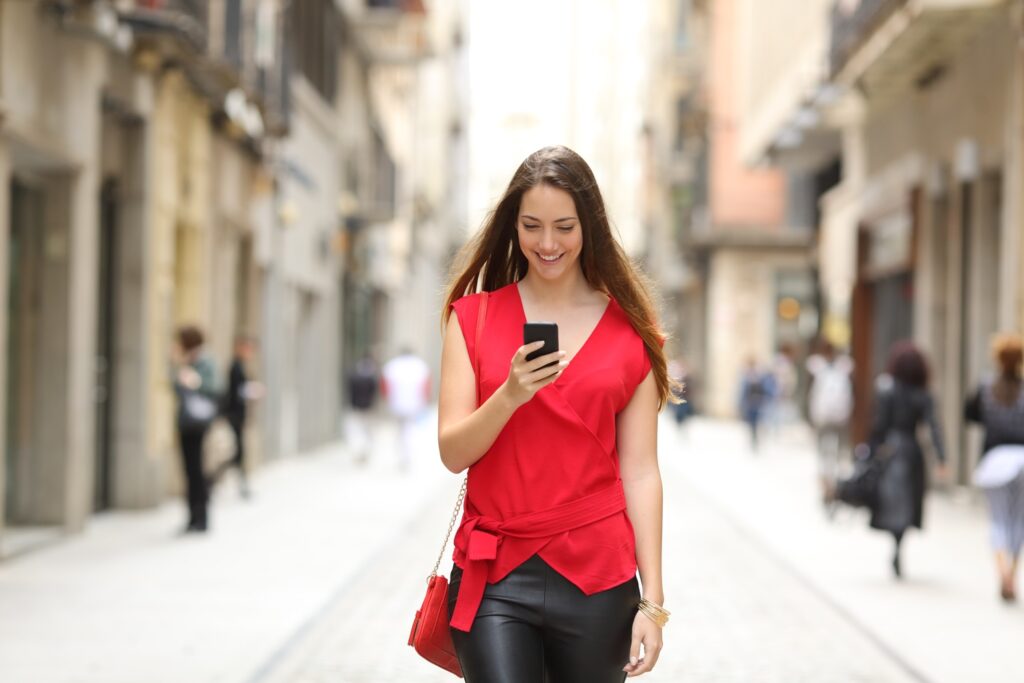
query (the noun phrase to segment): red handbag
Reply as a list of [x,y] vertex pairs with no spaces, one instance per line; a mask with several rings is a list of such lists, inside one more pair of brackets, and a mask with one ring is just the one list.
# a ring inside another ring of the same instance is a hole
[[428,579],[427,591],[420,609],[416,613],[410,634],[408,643],[426,660],[452,673],[461,678],[463,674],[454,647],[451,635],[447,610],[448,582],[445,577],[437,574],[438,567],[466,491],[466,484],[464,480],[448,532],[437,563]]
[[[446,536],[436,563],[427,581],[427,591],[420,609],[416,613],[410,634],[408,644],[426,660],[460,677],[464,676],[452,641],[447,610],[448,580],[437,573],[466,493],[467,481],[464,480],[454,509]],[[489,295],[484,291],[477,316],[475,339],[474,368],[476,377],[480,377],[479,368],[479,345],[486,312]]]

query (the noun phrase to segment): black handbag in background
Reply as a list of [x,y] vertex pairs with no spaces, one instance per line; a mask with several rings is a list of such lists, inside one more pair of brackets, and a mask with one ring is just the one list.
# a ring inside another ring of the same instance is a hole
[[877,502],[880,483],[888,461],[887,455],[883,453],[873,453],[866,448],[857,448],[862,454],[854,459],[854,469],[851,475],[837,482],[835,494],[836,499],[848,505],[858,507],[873,508]]
[[196,390],[181,388],[180,393],[180,399],[181,403],[179,415],[179,428],[185,432],[202,432],[209,428],[219,413],[218,401]]

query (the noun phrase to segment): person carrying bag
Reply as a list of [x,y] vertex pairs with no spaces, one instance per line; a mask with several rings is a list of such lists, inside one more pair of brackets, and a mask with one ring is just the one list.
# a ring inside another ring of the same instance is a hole
[[[446,297],[439,409],[439,441],[441,460],[453,473],[468,471],[463,514],[454,535],[454,560],[447,597],[450,632],[459,666],[468,683],[612,683],[650,671],[657,662],[668,612],[664,608],[661,560],[662,489],[656,449],[656,412],[673,394],[662,346],[664,341],[646,285],[613,237],[597,183],[585,161],[566,147],[547,147],[529,156],[520,166],[487,223],[462,252]],[[540,329],[543,341],[527,341],[526,336]]]

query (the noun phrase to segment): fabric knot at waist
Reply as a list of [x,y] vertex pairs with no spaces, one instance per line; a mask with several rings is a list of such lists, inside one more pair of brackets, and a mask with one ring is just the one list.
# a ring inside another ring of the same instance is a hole
[[501,521],[483,516],[469,516],[462,522],[468,537],[468,546],[466,550],[461,585],[450,625],[465,632],[470,630],[482,599],[490,568],[503,538],[537,539],[548,538],[595,522],[625,510],[626,502],[621,480],[617,480],[614,485],[590,495],[540,511],[523,514]]

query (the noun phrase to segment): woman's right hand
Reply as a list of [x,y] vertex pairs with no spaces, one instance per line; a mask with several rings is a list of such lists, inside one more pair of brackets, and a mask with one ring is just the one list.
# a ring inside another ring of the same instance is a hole
[[[520,347],[512,359],[509,375],[503,387],[506,394],[516,407],[525,404],[541,389],[557,380],[568,364],[565,352],[561,350],[527,361],[526,355],[543,347],[544,341],[537,341]],[[543,367],[553,363],[550,367]]]

